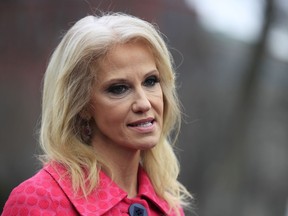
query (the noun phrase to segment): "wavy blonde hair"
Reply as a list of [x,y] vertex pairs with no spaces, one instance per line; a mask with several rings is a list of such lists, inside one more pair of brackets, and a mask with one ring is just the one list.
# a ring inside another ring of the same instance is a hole
[[[42,109],[42,118],[40,134],[40,143],[44,153],[40,159],[45,163],[56,161],[64,165],[72,179],[73,187],[75,191],[81,190],[86,197],[97,185],[100,166],[106,161],[101,161],[95,154],[95,149],[81,140],[79,124],[80,114],[89,104],[92,95],[91,91],[97,74],[97,62],[101,60],[113,46],[137,40],[145,41],[151,49],[154,55],[157,67],[159,71],[164,100],[164,107],[163,128],[160,142],[153,148],[142,152],[142,165],[149,176],[157,194],[168,202],[171,208],[177,211],[177,206],[187,206],[191,195],[177,179],[180,170],[178,161],[173,150],[174,142],[171,138],[171,133],[178,134],[181,122],[181,116],[175,84],[175,75],[172,58],[160,33],[156,27],[145,21],[130,15],[115,13],[99,16],[88,16],[75,23],[68,31],[52,55],[46,71],[44,79]],[[88,175],[84,174],[83,169],[87,171]]]

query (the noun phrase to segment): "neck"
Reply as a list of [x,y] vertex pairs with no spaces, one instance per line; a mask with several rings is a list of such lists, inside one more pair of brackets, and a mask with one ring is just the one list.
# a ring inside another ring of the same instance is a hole
[[128,193],[128,197],[134,197],[137,195],[138,181],[137,176],[138,178],[139,158],[139,157],[135,155],[135,157],[130,157],[130,160],[118,162],[116,160],[109,164],[111,170],[113,174],[113,179],[118,186]]
[[138,179],[137,179],[140,160],[140,150],[130,150],[123,148],[110,148],[108,144],[103,145],[99,145],[99,143],[94,143],[94,145],[97,150],[97,154],[102,157],[104,162],[102,169],[107,175],[113,178],[113,180],[120,188],[128,193],[128,197],[135,197],[137,194],[137,186]]

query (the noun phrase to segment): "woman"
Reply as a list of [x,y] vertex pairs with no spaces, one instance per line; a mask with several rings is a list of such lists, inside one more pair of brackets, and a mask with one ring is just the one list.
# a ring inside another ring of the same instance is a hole
[[138,18],[118,13],[99,17],[87,16],[76,23],[65,35],[51,57],[44,79],[42,119],[40,139],[44,155],[40,158],[44,163],[43,169],[13,190],[4,208],[3,215],[120,215],[184,215],[182,207],[187,206],[191,195],[177,179],[179,172],[178,162],[173,151],[170,134],[175,129],[179,132],[180,120],[180,113],[178,100],[175,90],[175,78],[170,54],[160,34],[154,26]]

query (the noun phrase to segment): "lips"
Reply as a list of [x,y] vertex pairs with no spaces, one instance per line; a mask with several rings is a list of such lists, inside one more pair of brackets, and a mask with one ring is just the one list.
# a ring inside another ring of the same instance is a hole
[[130,127],[149,127],[153,125],[153,122],[156,120],[153,118],[146,118],[148,119],[144,119],[130,123],[127,125]]

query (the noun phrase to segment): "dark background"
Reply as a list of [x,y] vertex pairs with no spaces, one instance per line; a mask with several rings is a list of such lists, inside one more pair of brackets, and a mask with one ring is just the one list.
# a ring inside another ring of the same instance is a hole
[[184,0],[111,0],[107,1],[75,0],[0,0],[0,206],[1,210],[12,188],[35,173],[41,167],[35,156],[39,153],[37,131],[39,127],[42,79],[49,57],[61,39],[60,35],[76,21],[84,16],[102,11],[117,11],[129,13],[157,24],[165,35],[174,57],[178,75],[179,94],[183,105],[185,115],[177,151],[182,167],[180,179],[195,196],[196,207],[195,212],[202,216],[287,216],[288,186],[288,60],[276,58],[267,48],[268,40],[272,28],[276,26],[287,29],[288,23],[287,15],[271,0],[262,1],[263,24],[259,38],[253,42],[242,42],[222,34],[211,33],[203,28],[199,21],[198,10],[188,7]]

